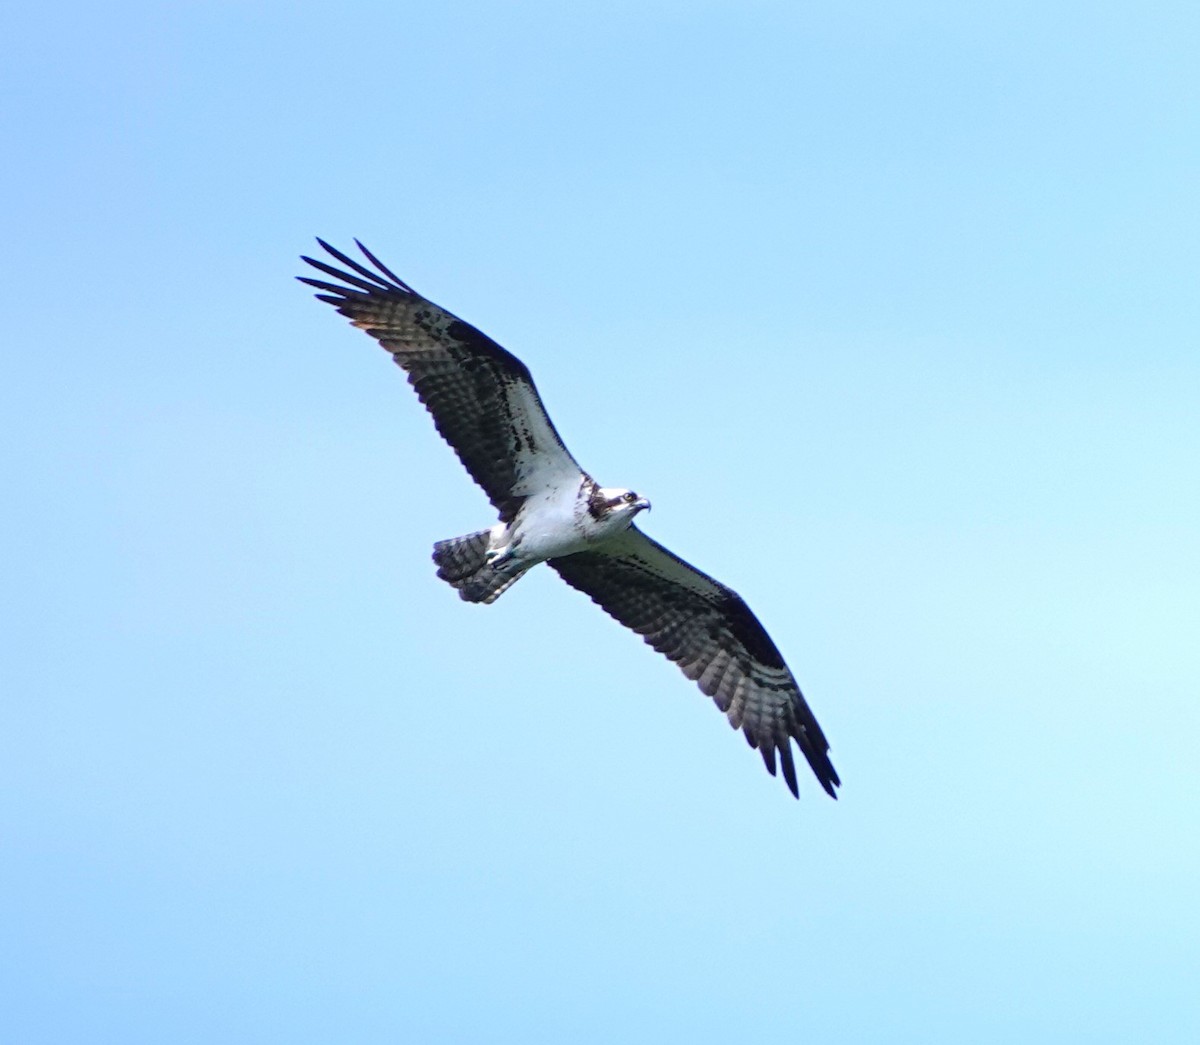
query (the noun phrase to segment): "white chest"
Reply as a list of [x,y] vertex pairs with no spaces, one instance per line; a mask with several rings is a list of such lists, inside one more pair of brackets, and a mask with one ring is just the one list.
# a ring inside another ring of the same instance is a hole
[[569,554],[582,550],[587,546],[586,525],[590,518],[587,514],[586,502],[580,500],[581,481],[570,486],[550,487],[531,496],[527,499],[512,526],[512,548],[520,559],[536,561]]

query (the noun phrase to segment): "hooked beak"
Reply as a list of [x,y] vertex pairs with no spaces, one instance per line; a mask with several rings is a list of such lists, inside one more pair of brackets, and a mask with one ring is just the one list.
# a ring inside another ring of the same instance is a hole
[[643,497],[634,502],[634,506],[639,509],[646,510],[650,510],[652,506],[650,501]]

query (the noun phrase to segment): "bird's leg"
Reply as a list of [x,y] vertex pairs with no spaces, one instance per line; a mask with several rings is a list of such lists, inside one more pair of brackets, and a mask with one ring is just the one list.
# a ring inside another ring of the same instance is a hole
[[492,531],[489,547],[485,553],[484,560],[485,565],[492,567],[502,565],[511,558],[520,542],[519,538],[514,540],[512,535],[504,524],[497,524]]
[[485,565],[490,566],[495,566],[501,564],[512,556],[512,547],[506,546],[499,548],[489,548],[486,552],[484,558]]
[[520,543],[519,539],[501,546],[488,549],[484,557],[485,566],[502,567],[515,562],[519,559],[518,550]]

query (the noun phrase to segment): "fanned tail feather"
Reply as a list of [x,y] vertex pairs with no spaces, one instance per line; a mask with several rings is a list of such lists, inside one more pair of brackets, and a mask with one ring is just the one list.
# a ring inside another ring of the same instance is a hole
[[438,567],[437,575],[456,589],[463,600],[476,603],[491,603],[526,572],[527,566],[514,566],[510,561],[491,565],[485,561],[490,542],[491,530],[483,530],[470,534],[435,543],[432,557]]
[[438,542],[434,544],[433,560],[438,566],[437,576],[457,587],[457,583],[469,577],[484,565],[486,552],[489,546],[490,530],[483,530],[471,534]]

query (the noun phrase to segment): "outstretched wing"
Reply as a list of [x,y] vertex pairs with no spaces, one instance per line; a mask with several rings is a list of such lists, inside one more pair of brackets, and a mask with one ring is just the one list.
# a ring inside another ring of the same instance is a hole
[[483,333],[424,298],[397,277],[356,240],[375,272],[318,239],[323,249],[352,271],[341,270],[323,261],[307,257],[301,259],[341,283],[297,277],[324,293],[316,294],[381,343],[407,373],[411,384],[433,417],[435,425],[506,522],[513,520],[526,495],[549,486],[578,481],[581,472],[547,415],[527,367]]
[[751,746],[759,750],[770,774],[776,774],[776,753],[790,791],[799,797],[790,741],[796,742],[825,791],[835,798],[840,780],[828,757],[829,745],[775,644],[738,594],[688,564],[632,526],[626,533],[594,549],[549,561],[567,583],[583,592],[617,620],[642,636],[646,642],[673,661],[725,712],[733,728],[740,728]]

